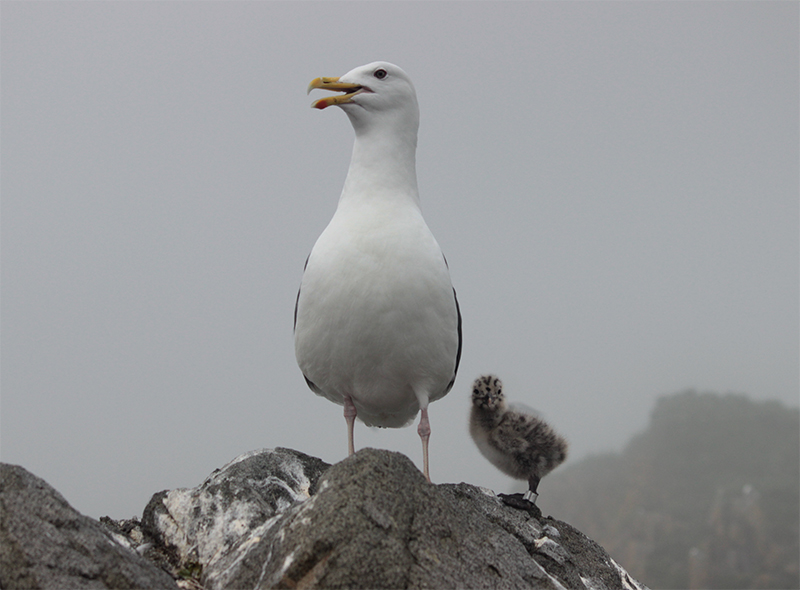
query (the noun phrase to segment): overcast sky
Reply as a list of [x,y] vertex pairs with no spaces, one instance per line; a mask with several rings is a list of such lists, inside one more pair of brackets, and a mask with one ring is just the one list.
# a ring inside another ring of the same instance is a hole
[[[214,469],[248,450],[284,445],[335,463],[347,455],[343,409],[309,391],[293,357],[292,314],[305,258],[333,213],[347,169],[354,133],[340,109],[311,110],[305,87],[316,76],[337,76],[375,59],[395,62],[415,80],[421,111],[418,170],[424,215],[447,257],[463,313],[464,355],[454,390],[431,406],[431,476],[436,483],[464,481],[506,492],[515,484],[483,459],[467,434],[470,386],[479,373],[495,372],[505,381],[508,397],[537,409],[572,442],[572,462],[591,453],[618,449],[646,423],[657,396],[690,388],[798,403],[798,271],[798,2],[317,3],[313,2],[4,2],[1,15],[2,149],[2,379],[0,460],[22,465],[57,488],[76,508],[91,516],[132,517],[159,489],[196,486]],[[355,444],[399,450],[422,465],[417,429],[373,430],[357,423]],[[546,511],[547,479],[539,502]]]

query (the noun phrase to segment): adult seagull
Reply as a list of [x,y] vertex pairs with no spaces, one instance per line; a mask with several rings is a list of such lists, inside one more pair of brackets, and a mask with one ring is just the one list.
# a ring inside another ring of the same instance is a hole
[[382,61],[355,68],[340,78],[328,77],[314,79],[307,90],[322,89],[344,92],[315,101],[311,107],[322,109],[334,105],[344,109],[356,133],[350,166],[335,214],[315,244],[307,260],[295,308],[295,349],[297,361],[312,391],[344,407],[350,455],[354,453],[353,427],[356,416],[369,426],[400,427],[408,425],[421,410],[418,432],[422,442],[424,475],[430,482],[428,452],[430,432],[428,404],[445,396],[453,386],[461,355],[461,314],[444,255],[421,214],[415,166],[419,113],[415,89],[408,75],[401,68]]

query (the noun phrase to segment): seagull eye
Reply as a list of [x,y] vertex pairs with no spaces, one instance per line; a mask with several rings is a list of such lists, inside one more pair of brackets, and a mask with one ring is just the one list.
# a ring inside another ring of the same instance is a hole
[[387,71],[383,69],[379,69],[374,72],[374,77],[378,79],[384,79],[387,75]]

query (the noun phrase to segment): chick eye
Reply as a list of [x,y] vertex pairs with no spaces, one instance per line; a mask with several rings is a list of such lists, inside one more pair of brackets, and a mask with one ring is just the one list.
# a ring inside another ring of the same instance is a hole
[[380,79],[384,79],[387,75],[387,74],[386,70],[382,69],[378,69],[373,74],[375,78]]

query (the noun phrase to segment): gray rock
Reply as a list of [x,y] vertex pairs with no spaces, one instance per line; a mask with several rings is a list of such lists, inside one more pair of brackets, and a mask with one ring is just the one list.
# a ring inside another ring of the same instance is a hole
[[0,589],[35,589],[167,588],[174,589],[178,587],[172,577],[135,552],[121,535],[115,536],[98,522],[75,511],[62,496],[44,481],[18,466],[0,463]]
[[157,540],[174,553],[176,569],[196,562],[203,568],[198,581],[209,590],[228,588],[550,588],[586,588],[591,590],[644,589],[595,543],[566,523],[506,506],[492,492],[463,483],[429,485],[410,460],[397,453],[366,448],[331,468],[320,461],[293,451],[278,449],[245,455],[215,473],[197,489],[158,493],[151,501],[143,519]]
[[202,572],[202,579],[212,587],[231,587],[230,574],[239,560],[283,512],[315,494],[318,478],[330,465],[318,459],[290,449],[277,448],[273,450],[254,451],[240,456],[214,472],[199,487],[159,492],[150,501],[144,511],[142,525],[144,538],[152,537],[160,551],[149,552],[148,556],[166,556],[171,562],[174,576],[183,576],[195,572]]
[[100,523],[77,513],[54,489],[22,468],[0,464],[0,588],[174,588],[215,590],[229,588],[521,588],[609,590],[645,590],[642,586],[609,557],[602,548],[566,523],[541,515],[538,509],[520,510],[506,505],[490,491],[464,483],[430,485],[409,459],[397,453],[366,448],[334,466],[293,450],[276,448],[244,454],[212,474],[197,488],[166,491],[155,494],[145,509],[142,520],[114,521],[104,516]]

